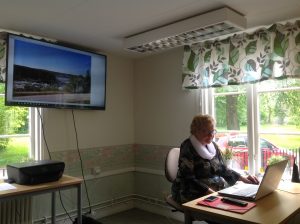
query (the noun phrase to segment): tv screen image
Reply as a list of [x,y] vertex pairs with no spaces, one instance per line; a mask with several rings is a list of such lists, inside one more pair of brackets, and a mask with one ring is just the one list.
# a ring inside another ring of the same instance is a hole
[[11,34],[8,37],[6,91],[6,105],[46,107],[86,109],[105,109],[106,85],[106,56],[74,48],[72,48],[48,42]]

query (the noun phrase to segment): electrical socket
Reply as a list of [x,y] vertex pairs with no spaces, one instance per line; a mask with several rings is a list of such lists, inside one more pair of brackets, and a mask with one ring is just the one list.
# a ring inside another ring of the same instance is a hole
[[95,217],[94,216],[96,215],[96,211],[95,210],[91,210],[91,216]]
[[94,166],[96,167],[93,167],[91,172],[92,172],[93,175],[99,175],[101,172],[101,168],[98,166]]

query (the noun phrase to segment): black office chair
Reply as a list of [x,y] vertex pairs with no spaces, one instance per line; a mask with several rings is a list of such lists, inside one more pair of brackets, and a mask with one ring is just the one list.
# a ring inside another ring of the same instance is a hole
[[[171,148],[166,157],[165,164],[165,174],[166,178],[169,182],[173,183],[176,177],[178,169],[178,162],[179,158],[180,150],[179,148]],[[175,208],[171,211],[178,211],[183,212],[183,207],[173,199],[171,194],[170,194],[165,197],[165,201],[172,207]]]

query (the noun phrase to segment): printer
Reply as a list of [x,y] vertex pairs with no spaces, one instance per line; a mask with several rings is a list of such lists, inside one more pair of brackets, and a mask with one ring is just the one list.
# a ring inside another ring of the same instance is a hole
[[62,176],[65,168],[65,163],[60,161],[50,160],[41,160],[37,161],[33,161],[20,163],[10,164],[7,165],[7,170],[8,182],[12,182],[23,185],[33,185],[42,183],[55,181],[59,180]]

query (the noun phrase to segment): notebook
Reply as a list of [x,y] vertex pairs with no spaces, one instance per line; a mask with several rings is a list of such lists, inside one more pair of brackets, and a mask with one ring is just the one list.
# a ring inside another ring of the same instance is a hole
[[259,185],[249,184],[237,184],[228,188],[219,191],[218,194],[225,196],[241,199],[252,201],[255,201],[271,193],[275,190],[277,189],[283,173],[287,164],[288,160],[284,160],[277,163],[268,166],[263,177]]

